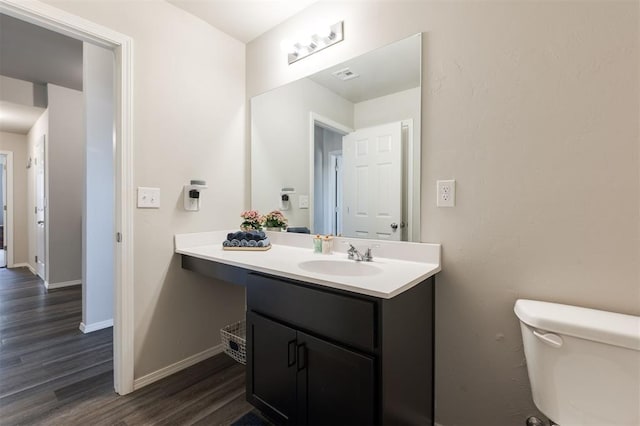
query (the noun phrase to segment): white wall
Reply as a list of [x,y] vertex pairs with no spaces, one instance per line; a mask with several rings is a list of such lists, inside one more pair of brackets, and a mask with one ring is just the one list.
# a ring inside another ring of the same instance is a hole
[[[443,243],[443,272],[438,275],[436,295],[436,415],[438,423],[449,426],[479,424],[523,424],[526,416],[537,413],[531,398],[518,325],[512,306],[517,298],[548,300],[640,315],[640,273],[639,78],[639,3],[631,2],[346,2],[319,2],[247,45],[247,93],[250,97],[407,36],[424,30],[422,106],[422,240]],[[279,48],[280,40],[307,33],[317,19],[332,22],[345,19],[345,41],[290,66]],[[445,178],[457,179],[457,206],[451,210],[435,208],[435,180]]]
[[252,208],[257,209],[263,214],[279,207],[280,190],[284,187],[295,187],[296,193],[290,197],[291,209],[283,212],[288,219],[289,226],[299,226],[310,227],[310,217],[312,209],[298,209],[298,196],[303,195],[310,195],[310,176],[309,172],[310,152],[310,113],[314,112],[348,127],[353,126],[353,104],[309,79],[303,79],[276,91],[267,93],[252,99],[252,126],[251,133],[254,137],[251,142],[252,168],[252,191],[251,196]]
[[[219,328],[240,319],[244,316],[244,291],[241,287],[211,280],[181,268],[179,255],[174,254],[173,236],[177,233],[195,232],[238,227],[245,200],[245,46],[189,14],[165,2],[112,1],[51,1],[53,5],[132,37],[134,45],[134,181],[136,186],[160,187],[162,208],[155,210],[135,210],[134,267],[135,377],[139,378],[220,344]],[[210,187],[202,193],[200,212],[185,212],[182,206],[182,187],[191,179],[205,179]]]
[[24,264],[28,262],[28,240],[27,225],[29,216],[27,206],[27,171],[26,167],[28,159],[28,141],[25,135],[4,132],[0,132],[0,151],[13,151],[13,205],[8,207],[13,209],[13,260],[14,264]]
[[84,129],[84,105],[82,92],[55,85],[48,84],[48,135],[46,147],[48,188],[47,199],[48,221],[46,226],[48,239],[48,253],[46,261],[46,280],[50,285],[80,280],[82,276],[82,222],[85,154],[84,153],[85,138]]
[[[28,147],[27,155],[31,158],[35,158],[35,149],[37,142],[41,140],[44,134],[48,142],[49,118],[48,108],[34,124],[27,135]],[[36,251],[36,231],[34,214],[30,213],[27,217],[28,253],[28,263],[31,267],[33,271],[37,270],[35,261]],[[33,164],[27,171],[27,212],[34,212],[36,195],[35,190],[36,181],[35,180],[35,174],[36,166]]]
[[356,129],[374,126],[407,119],[412,119],[419,127],[420,117],[420,107],[421,97],[420,88],[418,87],[376,98],[360,102],[354,104],[354,124]]
[[83,43],[83,78],[85,141],[84,182],[83,189],[84,195],[82,224],[83,228],[82,276],[83,294],[82,324],[84,330],[103,327],[113,320],[114,294],[114,260],[115,218],[114,127],[114,56],[112,51],[86,43]]

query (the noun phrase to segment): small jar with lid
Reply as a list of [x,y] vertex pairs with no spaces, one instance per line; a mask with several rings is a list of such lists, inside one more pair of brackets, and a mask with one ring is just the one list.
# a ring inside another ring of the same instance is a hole
[[322,253],[325,254],[331,254],[332,252],[333,240],[333,236],[329,235],[327,235],[322,238]]
[[313,245],[314,253],[322,253],[322,244],[323,240],[321,235],[316,235],[313,239]]

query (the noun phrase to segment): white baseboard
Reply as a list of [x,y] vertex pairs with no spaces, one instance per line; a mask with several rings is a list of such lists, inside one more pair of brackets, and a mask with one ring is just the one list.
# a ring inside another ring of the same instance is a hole
[[134,390],[136,390],[162,379],[170,375],[178,372],[206,359],[207,359],[222,352],[224,347],[220,344],[210,348],[182,360],[141,377],[134,380]]
[[26,263],[15,263],[12,265],[8,267],[11,268],[20,268],[25,267],[29,269],[32,274],[37,275],[35,270],[30,264]]
[[93,323],[86,325],[82,321],[80,324],[79,328],[84,334],[88,333],[106,328],[114,326],[113,325],[113,319],[108,319],[110,320],[100,321],[102,322]]
[[74,281],[70,281],[55,283],[50,283],[46,281],[44,281],[45,288],[48,289],[54,289],[72,286],[83,284],[81,280],[72,280]]

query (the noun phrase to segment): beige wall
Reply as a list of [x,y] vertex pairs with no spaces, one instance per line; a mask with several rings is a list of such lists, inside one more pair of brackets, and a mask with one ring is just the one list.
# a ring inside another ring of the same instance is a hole
[[[344,2],[320,2],[247,45],[247,93],[250,97],[411,34],[424,31],[422,110],[422,240],[443,243],[443,271],[437,278],[436,420],[443,425],[522,425],[528,415],[536,413],[530,393],[517,319],[512,312],[516,298],[531,298],[639,314],[640,282],[638,262],[640,256],[639,99],[639,2]],[[345,20],[345,41],[290,66],[279,49],[280,40],[307,33],[316,19]],[[451,210],[435,208],[435,179],[457,179],[457,206]]]
[[13,260],[14,264],[26,264],[28,260],[27,208],[27,171],[26,167],[28,159],[28,144],[26,135],[4,132],[0,132],[0,151],[13,151],[13,206],[8,206],[13,209],[13,247],[14,255]]
[[79,281],[82,276],[82,225],[85,151],[84,114],[83,92],[54,85],[48,84],[48,136],[46,142],[46,148],[47,204],[47,239],[48,251],[46,261],[46,279],[49,284],[65,283]]
[[33,83],[0,75],[0,100],[8,102],[20,104],[21,105],[34,106],[35,91],[36,91]]
[[[136,210],[134,218],[135,320],[135,377],[138,378],[217,345],[221,327],[244,316],[244,292],[241,287],[213,281],[180,268],[180,257],[174,254],[173,234],[237,227],[244,204],[245,112],[245,46],[189,14],[161,1],[123,1],[61,2],[53,0],[52,5],[133,37],[134,46],[134,185],[161,188],[161,209]],[[182,188],[191,179],[205,179],[210,187],[202,193],[201,212],[185,212],[182,207]]]

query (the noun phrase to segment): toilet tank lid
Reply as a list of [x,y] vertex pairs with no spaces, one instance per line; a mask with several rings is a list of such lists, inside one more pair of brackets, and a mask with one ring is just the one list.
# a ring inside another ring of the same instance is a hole
[[548,302],[520,299],[515,304],[514,310],[518,318],[524,323],[538,329],[623,347],[640,351],[640,317],[636,316]]

